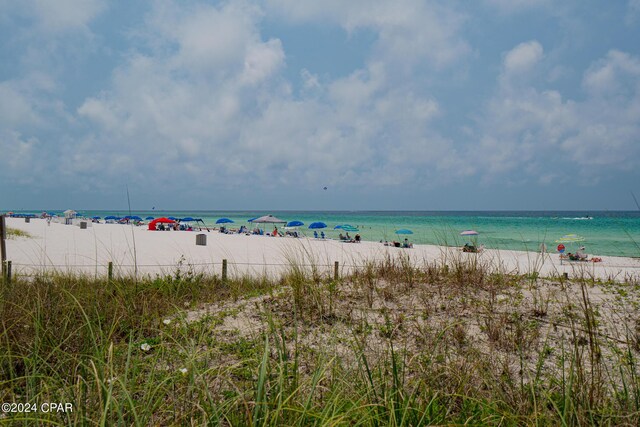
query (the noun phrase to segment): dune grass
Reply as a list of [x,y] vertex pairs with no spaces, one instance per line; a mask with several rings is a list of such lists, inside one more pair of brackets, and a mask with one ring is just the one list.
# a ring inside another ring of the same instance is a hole
[[403,255],[370,263],[338,280],[321,274],[322,269],[293,264],[281,278],[241,277],[225,280],[178,269],[170,276],[143,279],[121,278],[112,281],[57,274],[3,283],[0,294],[0,401],[21,403],[72,402],[73,412],[0,414],[0,420],[25,425],[204,425],[301,426],[314,425],[411,426],[434,424],[505,425],[636,425],[640,422],[640,384],[637,359],[640,355],[640,283],[596,282],[590,279],[539,278],[535,273],[523,276],[492,272],[479,258],[449,258],[446,264],[414,264]]
[[31,235],[27,232],[19,229],[11,228],[7,227],[6,232],[6,237],[9,239],[14,239],[20,237],[27,238],[31,238]]

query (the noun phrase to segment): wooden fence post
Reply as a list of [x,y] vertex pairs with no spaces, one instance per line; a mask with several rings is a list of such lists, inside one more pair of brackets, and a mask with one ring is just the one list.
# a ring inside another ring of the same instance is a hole
[[222,262],[222,281],[225,282],[227,281],[227,259],[223,259]]
[[12,279],[12,261],[6,261],[6,276],[7,284],[10,284]]
[[109,262],[108,265],[108,280],[111,281],[112,281],[113,277],[113,262]]
[[5,242],[6,236],[6,230],[5,215],[0,215],[0,262],[3,276],[4,278],[5,272],[6,250],[6,246]]
[[337,261],[335,261],[334,266],[334,279],[336,282],[339,278],[339,262]]

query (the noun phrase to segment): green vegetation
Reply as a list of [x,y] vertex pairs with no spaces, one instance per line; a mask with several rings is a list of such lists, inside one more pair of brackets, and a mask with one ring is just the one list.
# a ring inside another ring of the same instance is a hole
[[32,236],[27,232],[22,230],[10,228],[7,228],[6,233],[8,239],[10,239],[20,237],[29,238]]
[[223,281],[218,277],[199,275],[179,267],[172,276],[135,280],[125,277],[110,282],[78,276],[50,275],[4,283],[0,291],[0,401],[20,403],[72,402],[74,412],[2,414],[0,420],[17,425],[49,424],[58,425],[313,425],[412,426],[432,424],[510,425],[638,425],[640,421],[640,384],[637,359],[640,355],[639,284],[546,278],[493,273],[478,259],[447,259],[447,266],[427,262],[418,267],[402,256],[373,263],[335,282],[319,269],[294,263],[280,279],[242,277]]

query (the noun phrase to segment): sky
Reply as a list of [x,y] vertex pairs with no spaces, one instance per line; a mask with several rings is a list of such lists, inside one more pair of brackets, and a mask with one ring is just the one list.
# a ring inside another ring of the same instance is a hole
[[127,190],[132,209],[209,210],[636,210],[633,194],[640,194],[640,0],[441,0],[239,0],[217,1],[191,0],[0,0],[0,210],[37,209],[121,209],[127,206]]

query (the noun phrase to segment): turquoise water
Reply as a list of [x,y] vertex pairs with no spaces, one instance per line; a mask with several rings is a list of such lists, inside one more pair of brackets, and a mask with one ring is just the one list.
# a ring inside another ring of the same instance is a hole
[[[473,240],[490,248],[537,251],[543,241],[551,251],[558,245],[554,241],[567,234],[577,234],[585,238],[584,244],[588,253],[600,255],[640,257],[640,211],[608,212],[524,212],[520,211],[478,212],[449,212],[411,211],[407,212],[371,211],[343,212],[279,211],[136,211],[132,215],[161,217],[165,216],[202,218],[208,225],[213,225],[218,218],[226,217],[235,221],[230,226],[250,225],[248,219],[268,214],[272,214],[286,221],[299,220],[306,224],[300,228],[309,237],[314,233],[306,227],[313,221],[323,221],[329,226],[324,230],[328,237],[337,237],[339,230],[332,229],[335,225],[348,224],[358,227],[363,240],[377,241],[384,240],[403,240],[407,236],[412,243],[428,244],[461,245],[470,240],[459,235],[462,230],[474,229],[480,234]],[[123,211],[82,211],[83,216],[128,215]],[[406,236],[395,235],[395,230],[402,228],[411,229],[414,234]],[[569,252],[573,246],[567,244]],[[593,219],[583,219],[588,216]]]

